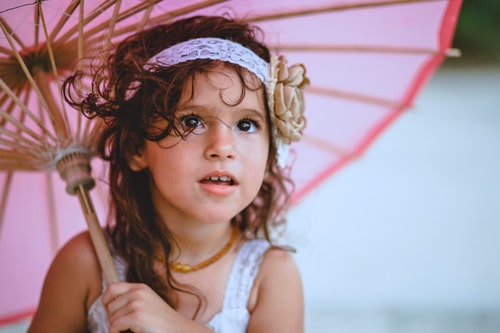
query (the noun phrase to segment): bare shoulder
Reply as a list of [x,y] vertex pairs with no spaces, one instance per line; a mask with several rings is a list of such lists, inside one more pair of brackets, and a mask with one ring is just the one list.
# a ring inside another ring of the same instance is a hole
[[78,282],[90,288],[88,291],[91,292],[92,287],[97,286],[100,293],[101,285],[101,273],[93,245],[88,232],[85,231],[77,235],[68,241],[60,250],[56,256],[51,266],[49,273],[53,273],[63,279],[69,278],[73,281]]
[[280,284],[302,286],[302,284],[299,270],[291,252],[281,248],[270,248],[264,255],[256,282],[257,283],[264,287],[270,284]]
[[45,278],[43,287],[37,311],[31,325],[29,332],[44,332],[48,331],[55,332],[84,332],[86,328],[86,317],[88,306],[100,293],[100,270],[90,238],[87,232],[83,232],[70,240],[62,247],[54,259]]
[[68,264],[72,266],[85,266],[86,269],[90,268],[98,264],[94,249],[88,232],[85,231],[78,234],[71,239],[61,248],[56,257],[54,263],[62,264],[64,265]]
[[272,248],[265,253],[252,293],[254,302],[249,304],[251,315],[248,332],[274,332],[278,331],[291,332],[303,332],[304,328],[304,306],[302,282],[299,270],[291,252],[277,248]]
[[269,270],[273,274],[280,273],[277,270],[287,274],[291,273],[292,274],[297,277],[300,277],[299,271],[291,252],[285,249],[272,247],[264,255],[261,269],[261,273],[264,274]]
[[102,275],[100,267],[89,233],[86,231],[77,235],[71,239],[63,246],[54,260],[53,264],[55,270],[60,270],[60,273],[75,282],[79,282],[81,285],[86,287],[87,301],[87,306],[102,292]]

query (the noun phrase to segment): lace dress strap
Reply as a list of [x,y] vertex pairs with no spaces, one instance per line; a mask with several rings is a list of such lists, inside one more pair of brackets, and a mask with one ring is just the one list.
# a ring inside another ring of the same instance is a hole
[[237,258],[233,266],[226,290],[223,307],[228,308],[247,308],[248,300],[264,254],[270,246],[268,242],[263,240],[252,240],[244,243],[238,254]]
[[250,316],[247,306],[250,294],[261,263],[265,252],[269,249],[270,245],[266,240],[249,240],[244,243],[240,249],[232,268],[226,288],[222,309],[222,311],[214,316],[207,326],[217,333],[244,333],[246,332]]

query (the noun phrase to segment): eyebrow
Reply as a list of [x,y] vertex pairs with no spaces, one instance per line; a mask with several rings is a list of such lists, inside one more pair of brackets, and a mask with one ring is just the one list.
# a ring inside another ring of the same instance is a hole
[[[259,109],[249,108],[234,106],[234,111],[238,112],[238,114],[244,113],[245,114],[251,114],[263,120],[267,120],[266,110],[264,109]],[[211,111],[204,106],[202,105],[186,104],[183,106],[179,107],[176,109],[176,113],[179,112],[185,112],[194,111],[200,113],[211,113]]]

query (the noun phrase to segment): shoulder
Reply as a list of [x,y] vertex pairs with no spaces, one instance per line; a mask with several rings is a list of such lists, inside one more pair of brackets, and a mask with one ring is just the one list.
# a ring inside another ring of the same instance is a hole
[[53,262],[51,269],[60,270],[62,274],[65,272],[71,275],[78,275],[73,278],[90,281],[100,277],[100,270],[98,261],[89,233],[86,231],[75,236],[71,239],[60,249]]
[[85,327],[86,315],[88,307],[101,292],[101,274],[97,259],[88,232],[83,232],[70,240],[59,250],[50,267],[45,279],[39,304],[29,332],[43,332],[50,327],[52,332],[79,331]]
[[258,278],[263,280],[263,283],[266,279],[266,277],[270,275],[275,276],[286,276],[290,274],[295,277],[300,278],[300,276],[298,268],[291,251],[284,248],[276,247],[269,247],[267,251],[264,253],[259,274]]
[[260,285],[261,290],[263,288],[267,289],[268,285],[273,285],[274,287],[283,286],[279,288],[294,287],[302,289],[302,283],[300,273],[297,265],[290,251],[284,249],[271,247],[264,255],[256,282]]
[[94,263],[95,259],[95,254],[93,248],[92,242],[88,231],[85,231],[78,234],[69,240],[59,251],[56,257],[59,260],[65,261],[69,259],[75,260],[79,263],[90,264]]
[[80,283],[88,288],[87,293],[88,291],[89,304],[102,292],[102,275],[101,271],[95,250],[88,232],[84,231],[68,241],[59,252],[54,260],[53,265],[57,266],[65,273],[74,280],[79,280]]
[[254,297],[251,297],[251,303],[249,303],[249,309],[251,313],[251,318],[249,326],[249,332],[273,332],[277,331],[298,332],[303,332],[303,294],[302,283],[300,273],[296,263],[291,253],[283,249],[271,247],[264,254],[261,264],[252,292]]
[[258,273],[254,283],[254,289],[258,292],[259,289],[265,288],[270,284],[291,284],[298,286],[302,285],[300,273],[291,251],[284,248],[270,246],[266,241],[265,245],[263,241],[259,241],[259,246],[258,246],[263,253]]

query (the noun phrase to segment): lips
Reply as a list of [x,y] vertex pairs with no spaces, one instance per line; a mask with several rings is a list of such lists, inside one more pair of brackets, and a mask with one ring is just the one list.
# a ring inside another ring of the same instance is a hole
[[236,192],[238,188],[238,183],[237,178],[225,171],[215,171],[217,172],[212,172],[203,177],[199,182],[201,189],[207,194],[212,197],[226,197]]

